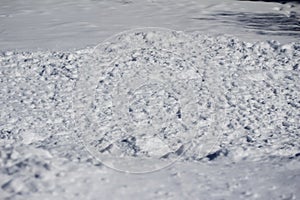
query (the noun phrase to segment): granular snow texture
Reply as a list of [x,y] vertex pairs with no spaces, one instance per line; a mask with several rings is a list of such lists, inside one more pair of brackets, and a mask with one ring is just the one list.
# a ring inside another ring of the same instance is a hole
[[[195,33],[187,35],[180,32],[156,30],[138,30],[134,32],[124,33],[101,45],[95,50],[91,48],[70,52],[16,52],[10,51],[2,52],[0,59],[0,103],[1,107],[0,120],[0,197],[4,199],[98,199],[99,197],[115,199],[121,198],[146,199],[160,198],[165,199],[240,199],[296,199],[300,196],[298,188],[300,170],[299,166],[300,148],[300,87],[300,43],[293,43],[282,45],[275,41],[247,43],[228,36],[212,37]],[[157,170],[176,161],[173,165],[154,173],[135,175],[117,172],[105,166],[121,171],[138,172]]]

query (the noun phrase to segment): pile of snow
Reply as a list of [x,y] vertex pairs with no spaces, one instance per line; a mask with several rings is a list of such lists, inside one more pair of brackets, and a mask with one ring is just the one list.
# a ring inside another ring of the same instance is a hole
[[[299,136],[300,122],[300,87],[299,83],[300,43],[293,43],[282,45],[275,41],[247,43],[228,36],[212,37],[196,33],[190,34],[161,30],[137,30],[120,34],[101,44],[95,49],[90,48],[71,52],[51,52],[47,51],[25,52],[2,52],[0,59],[0,103],[1,107],[0,120],[0,183],[3,196],[12,198],[22,195],[66,193],[67,182],[58,179],[66,173],[68,177],[73,173],[86,169],[107,171],[97,160],[110,167],[120,170],[134,172],[141,172],[157,170],[172,164],[179,159],[188,165],[195,161],[204,162],[229,163],[247,161],[271,161],[277,159],[295,163],[299,162],[300,148]],[[84,173],[77,176],[84,180]],[[90,173],[86,178],[94,176]]]

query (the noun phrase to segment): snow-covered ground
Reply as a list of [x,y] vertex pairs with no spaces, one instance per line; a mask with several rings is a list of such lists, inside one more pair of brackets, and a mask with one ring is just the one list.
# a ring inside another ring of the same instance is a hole
[[75,48],[82,48],[88,45],[93,46],[110,36],[126,30],[141,27],[161,27],[179,30],[192,31],[200,31],[211,34],[231,34],[237,36],[241,39],[254,42],[258,40],[264,40],[271,39],[279,41],[283,43],[299,40],[299,14],[300,6],[296,4],[292,3],[285,4],[228,0],[141,0],[83,0],[74,2],[70,0],[47,0],[43,1],[29,0],[25,2],[21,0],[2,0],[0,8],[0,45],[2,50],[7,49],[20,49],[24,50],[33,49],[52,49],[69,50]]
[[286,4],[230,1],[97,1],[85,0],[75,3],[68,1],[2,1],[0,9],[0,43],[1,47],[0,66],[0,199],[212,199],[300,199],[299,187],[300,179],[300,80],[299,5],[290,3]]

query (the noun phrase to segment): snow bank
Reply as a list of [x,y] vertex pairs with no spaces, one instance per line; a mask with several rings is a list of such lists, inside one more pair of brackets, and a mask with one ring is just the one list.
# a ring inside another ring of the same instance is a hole
[[[247,43],[228,36],[212,37],[196,33],[190,34],[160,30],[137,30],[120,34],[103,43],[95,49],[90,48],[71,52],[50,52],[46,51],[26,52],[2,52],[0,59],[0,74],[1,84],[0,145],[1,186],[7,198],[20,194],[30,195],[37,192],[63,192],[57,190],[56,177],[76,171],[73,164],[88,168],[102,165],[96,159],[115,169],[135,172],[156,171],[180,159],[186,163],[193,161],[206,162],[239,162],[243,160],[262,162],[268,160],[281,159],[293,162],[299,158],[299,124],[300,95],[299,83],[300,43],[293,43],[282,45],[275,41]],[[91,157],[87,150],[96,158]]]

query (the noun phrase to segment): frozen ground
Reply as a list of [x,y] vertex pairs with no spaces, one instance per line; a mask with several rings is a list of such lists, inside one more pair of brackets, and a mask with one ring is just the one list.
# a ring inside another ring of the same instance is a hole
[[[1,25],[0,87],[0,199],[212,199],[298,199],[300,176],[300,98],[300,73],[299,19],[294,5],[290,4],[234,2],[230,1],[199,4],[193,1],[179,3],[148,1],[143,3],[132,1],[86,1],[76,4],[67,1],[35,3],[33,9],[30,3],[12,2],[3,2]],[[141,26],[162,26],[187,31],[183,32],[156,28],[135,29],[110,38],[95,49],[91,47],[108,36],[126,29]],[[267,28],[259,28],[259,23],[251,21],[254,14]],[[190,15],[194,15],[201,25],[188,20]],[[60,23],[49,22],[55,15]],[[223,33],[232,33],[236,36],[224,36]],[[205,15],[214,19],[199,19]],[[79,20],[80,16],[85,16],[84,22]],[[268,37],[276,40],[262,41]],[[147,5],[137,11],[141,4]],[[268,16],[276,20],[271,21]]]

